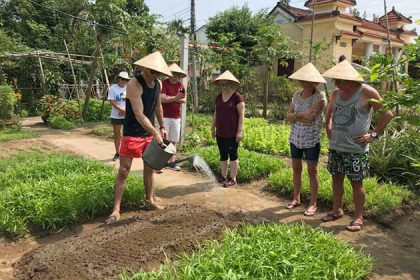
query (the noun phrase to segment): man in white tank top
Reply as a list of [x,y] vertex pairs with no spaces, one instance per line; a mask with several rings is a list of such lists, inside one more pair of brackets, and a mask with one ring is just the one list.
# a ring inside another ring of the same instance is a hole
[[[369,163],[368,159],[369,143],[373,142],[383,131],[391,119],[393,115],[391,111],[387,110],[382,111],[383,107],[379,102],[373,102],[372,99],[379,100],[383,100],[377,90],[368,85],[363,84],[363,79],[346,59],[327,71],[322,76],[334,79],[337,89],[332,93],[326,115],[326,128],[329,140],[329,150],[328,169],[332,176],[332,184],[334,197],[333,210],[321,219],[326,222],[338,219],[343,216],[342,202],[344,191],[344,178],[346,175],[352,185],[355,205],[354,217],[346,229],[350,231],[358,231],[362,228],[363,222],[363,218],[362,214],[365,201],[365,190],[363,184],[363,179],[369,176]],[[380,114],[380,116],[376,127],[373,131],[369,131],[371,123],[371,113],[372,109]]]

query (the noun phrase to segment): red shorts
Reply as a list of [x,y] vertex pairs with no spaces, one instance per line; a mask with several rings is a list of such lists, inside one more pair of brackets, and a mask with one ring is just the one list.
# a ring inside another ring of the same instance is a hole
[[133,158],[140,158],[145,150],[149,144],[153,139],[153,136],[140,137],[124,136],[123,135],[122,139],[119,152],[120,157]]

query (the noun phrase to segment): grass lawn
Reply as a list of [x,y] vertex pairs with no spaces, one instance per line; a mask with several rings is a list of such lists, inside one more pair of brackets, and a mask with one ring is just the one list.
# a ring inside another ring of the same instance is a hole
[[[390,212],[401,205],[405,202],[414,199],[414,195],[408,190],[405,187],[397,185],[384,183],[378,183],[376,177],[372,177],[364,180],[364,184],[366,191],[365,211],[368,216],[379,217]],[[271,174],[268,179],[268,183],[271,189],[282,194],[293,195],[293,185],[292,168],[285,168]],[[326,168],[318,167],[319,183],[318,201],[332,205],[333,198],[332,189],[332,180],[330,175]],[[301,196],[303,200],[309,200],[310,196],[309,182],[309,178],[305,169],[302,178],[302,185]],[[347,207],[353,203],[353,198],[351,186],[349,181],[345,178],[345,192],[343,200],[344,207]]]
[[119,278],[123,280],[170,279],[196,280],[201,279],[274,279],[278,280],[285,279],[330,279],[351,280],[364,279],[372,269],[372,259],[362,253],[357,251],[345,242],[337,240],[333,235],[318,228],[313,228],[304,224],[263,224],[259,225],[246,225],[239,229],[226,231],[221,241],[209,241],[190,256],[184,255],[174,262],[163,266],[158,270],[150,272],[141,271],[135,274],[123,273]]
[[[113,187],[116,174],[113,168],[97,161],[84,159],[70,154],[56,153],[46,154],[39,152],[27,153],[0,160],[0,234],[6,234],[12,236],[24,236],[32,231],[45,230],[56,230],[66,226],[108,214],[113,204]],[[130,175],[127,184],[127,189],[124,195],[123,204],[126,208],[136,207],[144,197],[144,187],[140,176]]]
[[40,134],[35,132],[27,131],[12,129],[0,129],[0,142],[4,142],[13,140],[24,139],[39,137],[41,135]]

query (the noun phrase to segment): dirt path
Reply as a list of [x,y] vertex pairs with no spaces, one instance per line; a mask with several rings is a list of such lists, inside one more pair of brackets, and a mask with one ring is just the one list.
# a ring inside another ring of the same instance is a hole
[[[371,279],[405,279],[409,280],[420,279],[420,243],[417,237],[420,230],[420,210],[397,221],[392,228],[385,228],[367,219],[363,231],[356,233],[351,233],[344,230],[345,225],[351,221],[349,217],[327,224],[320,224],[321,212],[311,219],[302,215],[304,208],[300,207],[292,211],[284,209],[285,199],[275,197],[263,191],[264,181],[229,189],[211,187],[206,179],[193,173],[165,170],[164,174],[156,174],[155,179],[157,195],[163,205],[175,210],[179,205],[187,204],[192,206],[182,206],[185,211],[205,211],[196,209],[205,208],[225,215],[237,213],[241,216],[261,218],[285,223],[302,220],[314,226],[320,226],[326,230],[331,231],[340,239],[345,240],[362,249],[374,258],[375,266]],[[60,244],[59,248],[66,248],[65,243],[78,244],[81,235],[88,240],[98,241],[93,236],[109,236],[113,232],[105,232],[101,225],[104,218],[96,220],[92,223],[79,226],[56,235],[42,238],[29,238],[16,244],[6,241],[0,241],[0,279],[10,279],[13,272],[11,264],[19,260],[23,254],[42,245],[44,246],[26,255],[20,262],[17,269],[19,278],[25,279],[28,271],[34,271],[34,266],[29,260],[36,258],[40,261],[46,252],[50,252]],[[113,142],[87,135],[84,129],[67,132],[46,129],[45,127],[37,125],[38,119],[30,118],[23,125],[29,129],[40,131],[44,135],[38,140],[22,140],[15,144],[11,143],[9,147],[27,145],[32,145],[36,142],[46,146],[52,145],[61,150],[65,150],[114,165],[117,169],[117,164],[111,161],[113,153]],[[154,218],[141,212],[131,212],[122,214],[122,221],[126,221],[124,231],[128,233],[140,228],[143,221]],[[116,270],[114,268],[90,269],[92,277]],[[109,243],[103,242],[99,248],[88,247],[89,255],[93,252],[101,253],[106,252],[102,247]],[[133,172],[141,172],[142,168],[141,160],[135,160],[133,166]],[[202,226],[208,224],[204,217],[193,224],[198,225],[202,222]],[[127,260],[127,267],[136,267],[141,262],[133,263]],[[190,219],[195,220],[194,216],[186,214],[185,223]],[[228,224],[234,221],[219,220],[220,224]],[[133,217],[139,217],[140,221],[133,221]],[[184,234],[178,228],[177,234]],[[212,232],[206,237],[215,236]],[[42,270],[44,266],[40,266],[37,270]]]

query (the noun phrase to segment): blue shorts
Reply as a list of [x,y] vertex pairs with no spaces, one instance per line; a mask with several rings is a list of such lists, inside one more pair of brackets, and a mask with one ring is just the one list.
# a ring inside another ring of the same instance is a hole
[[320,143],[317,143],[314,147],[301,149],[297,148],[293,143],[290,143],[290,148],[292,159],[301,160],[302,160],[304,155],[305,160],[309,162],[318,162],[320,153]]

